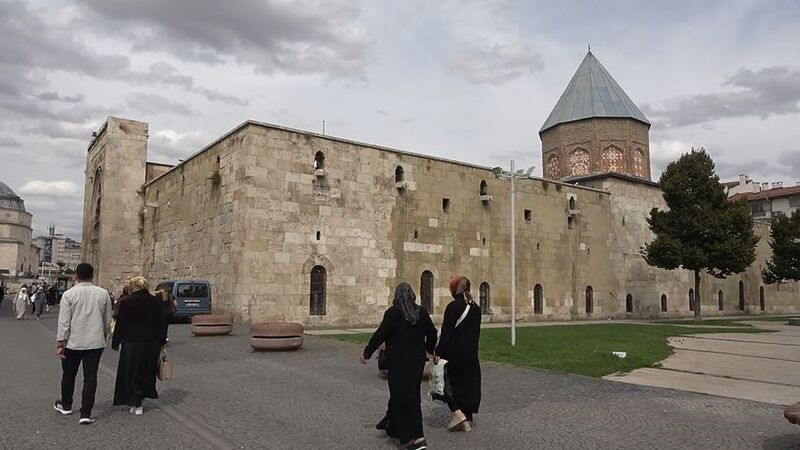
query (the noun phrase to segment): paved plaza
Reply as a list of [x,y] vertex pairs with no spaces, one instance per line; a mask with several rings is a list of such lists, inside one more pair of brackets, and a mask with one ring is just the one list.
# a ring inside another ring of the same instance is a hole
[[[174,380],[160,385],[161,400],[145,404],[145,416],[131,417],[125,408],[110,407],[117,353],[107,350],[102,361],[94,426],[77,426],[77,416],[63,417],[52,411],[52,401],[58,396],[60,371],[54,352],[55,312],[38,321],[16,321],[11,317],[9,298],[0,309],[0,378],[3,384],[0,393],[0,447],[9,449],[82,448],[199,448],[297,449],[338,448],[390,449],[394,444],[372,427],[386,409],[387,383],[378,377],[374,361],[365,368],[358,363],[359,346],[308,335],[304,349],[290,353],[251,353],[245,327],[237,327],[233,336],[218,338],[192,338],[187,325],[172,325],[170,351],[176,365]],[[483,404],[472,434],[453,434],[443,431],[449,415],[444,405],[423,400],[426,435],[431,449],[471,448],[480,449],[584,448],[603,449],[781,449],[800,448],[800,428],[786,423],[779,405],[621,383],[563,374],[483,363]]]

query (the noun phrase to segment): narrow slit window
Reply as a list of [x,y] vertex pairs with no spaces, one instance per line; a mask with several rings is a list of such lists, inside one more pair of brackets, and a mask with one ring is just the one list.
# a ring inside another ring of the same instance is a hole
[[450,208],[450,199],[448,198],[443,198],[442,201],[442,208],[444,212],[449,212]]
[[532,212],[531,210],[525,209],[524,212],[524,219],[525,223],[530,223],[532,220]]

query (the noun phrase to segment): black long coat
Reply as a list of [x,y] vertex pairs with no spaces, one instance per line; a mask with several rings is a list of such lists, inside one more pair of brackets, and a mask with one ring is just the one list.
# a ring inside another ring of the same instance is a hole
[[[446,370],[452,391],[452,401],[448,401],[452,410],[460,409],[466,414],[476,413],[479,409],[481,398],[481,374],[478,353],[480,334],[481,314],[480,307],[473,303],[466,303],[463,294],[460,294],[446,306],[441,335],[435,354],[447,360]],[[463,321],[456,328],[456,323],[468,306],[470,310]]]
[[437,331],[428,313],[421,308],[418,321],[413,325],[406,321],[401,311],[392,305],[385,313],[382,322],[371,338],[363,353],[365,358],[369,359],[382,343],[386,343],[386,358],[388,366],[388,382],[390,394],[389,407],[389,420],[392,434],[404,443],[423,436],[420,387],[424,367],[427,357],[426,353],[432,353],[436,344]]

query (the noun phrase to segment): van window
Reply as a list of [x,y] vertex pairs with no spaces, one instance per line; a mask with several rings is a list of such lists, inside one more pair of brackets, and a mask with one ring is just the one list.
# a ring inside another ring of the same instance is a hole
[[178,285],[177,292],[177,297],[187,298],[208,297],[208,288],[206,284],[196,283],[184,283]]

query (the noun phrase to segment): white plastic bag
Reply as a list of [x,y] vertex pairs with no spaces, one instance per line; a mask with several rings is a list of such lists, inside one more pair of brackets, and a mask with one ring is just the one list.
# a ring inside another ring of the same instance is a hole
[[447,361],[443,359],[439,359],[438,364],[432,364],[432,368],[430,380],[430,394],[433,399],[440,398],[444,395],[445,384],[444,375],[444,367]]

